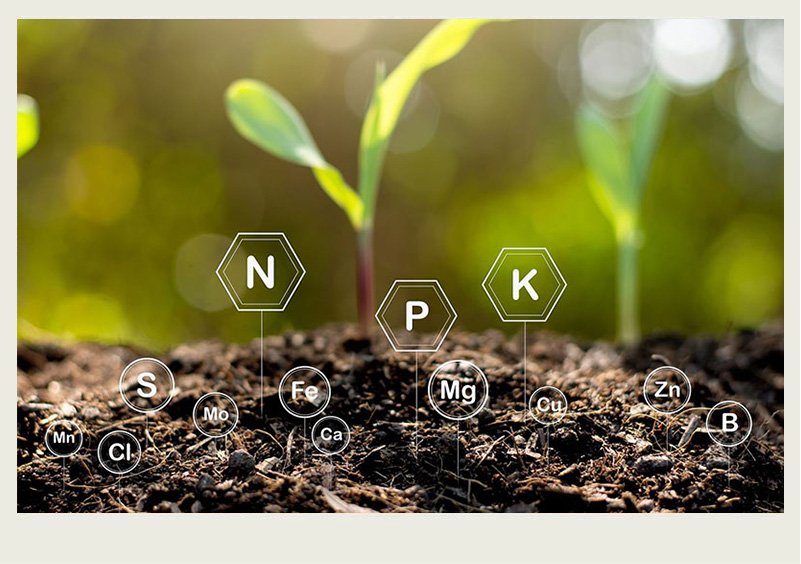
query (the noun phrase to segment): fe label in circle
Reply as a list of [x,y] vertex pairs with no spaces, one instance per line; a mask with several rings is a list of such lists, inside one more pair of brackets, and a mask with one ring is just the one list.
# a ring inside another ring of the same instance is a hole
[[301,366],[292,369],[284,375],[279,384],[278,393],[281,404],[288,413],[299,418],[308,418],[313,417],[323,412],[330,401],[331,391],[330,382],[324,373],[314,367],[306,366]]

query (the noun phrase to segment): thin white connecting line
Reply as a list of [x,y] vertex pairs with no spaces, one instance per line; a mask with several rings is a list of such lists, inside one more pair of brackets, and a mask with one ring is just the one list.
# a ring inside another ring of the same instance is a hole
[[264,397],[264,312],[260,310],[260,415],[263,419],[264,415],[263,401]]
[[419,443],[418,427],[419,429],[419,387],[418,364],[418,352],[415,350],[415,380],[414,384],[415,394],[415,424],[414,433],[415,453],[416,457],[418,453]]
[[527,323],[523,321],[523,348],[522,352],[523,356],[524,380],[523,414],[523,420],[525,423],[528,402],[527,387]]
[[460,435],[460,421],[457,420],[456,445],[456,465],[457,487],[460,480],[460,439],[459,441]]

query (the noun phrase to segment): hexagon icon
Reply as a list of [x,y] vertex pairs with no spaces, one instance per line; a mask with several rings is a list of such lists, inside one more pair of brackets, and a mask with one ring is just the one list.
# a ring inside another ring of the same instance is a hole
[[438,281],[434,280],[398,280],[394,281],[377,311],[375,317],[396,352],[433,352],[438,350],[458,316]]
[[484,280],[482,285],[495,309],[504,322],[546,322],[567,286],[567,284],[547,248],[534,248],[508,247],[501,250]]
[[305,270],[284,233],[265,233],[243,232],[237,234],[222,259],[216,271],[217,275],[238,311],[283,311],[298,287],[300,282],[305,274]]

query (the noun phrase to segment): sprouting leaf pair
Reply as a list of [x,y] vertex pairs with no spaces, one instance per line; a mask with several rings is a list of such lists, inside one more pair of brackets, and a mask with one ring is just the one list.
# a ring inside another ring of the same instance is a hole
[[378,65],[373,94],[363,124],[360,137],[358,191],[353,189],[345,180],[339,170],[324,158],[298,111],[280,94],[268,85],[253,79],[239,80],[230,85],[225,95],[227,112],[234,126],[241,135],[259,147],[279,158],[310,168],[321,187],[335,203],[343,209],[355,230],[360,231],[372,227],[381,171],[389,142],[403,108],[413,88],[426,71],[450,59],[461,51],[485,20],[450,20],[438,24],[385,79],[383,65]]

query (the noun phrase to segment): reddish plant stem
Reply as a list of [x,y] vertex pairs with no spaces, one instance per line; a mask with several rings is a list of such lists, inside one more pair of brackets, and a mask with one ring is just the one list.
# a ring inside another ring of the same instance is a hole
[[373,253],[372,228],[366,227],[358,232],[357,259],[357,303],[360,326],[365,331],[370,327],[373,316]]

